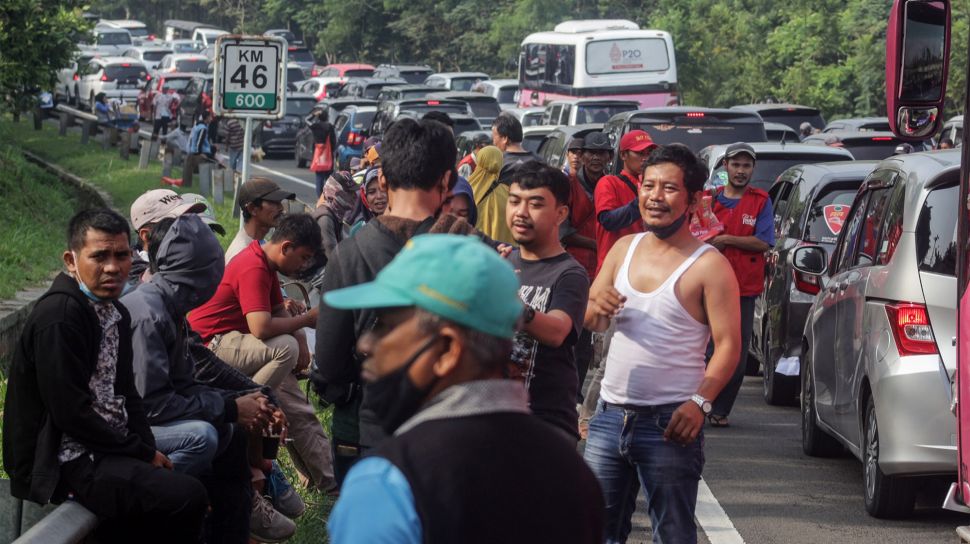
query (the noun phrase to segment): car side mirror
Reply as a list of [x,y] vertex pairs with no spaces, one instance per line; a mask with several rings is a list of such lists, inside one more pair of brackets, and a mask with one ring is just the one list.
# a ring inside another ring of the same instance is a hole
[[886,91],[887,113],[892,131],[902,139],[912,141],[922,140],[939,131],[943,121],[943,105],[945,97],[950,49],[951,9],[950,0],[894,0],[887,30],[886,53]]
[[792,265],[795,270],[800,273],[811,276],[821,276],[826,273],[828,265],[828,260],[826,250],[819,246],[810,245],[799,247],[792,253]]

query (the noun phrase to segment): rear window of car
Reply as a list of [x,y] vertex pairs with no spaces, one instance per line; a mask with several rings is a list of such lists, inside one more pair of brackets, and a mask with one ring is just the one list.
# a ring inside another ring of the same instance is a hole
[[121,80],[144,79],[148,76],[148,74],[145,68],[139,64],[140,65],[110,65],[105,67],[105,75],[111,80]]
[[287,73],[286,75],[288,83],[294,83],[300,81],[302,81],[306,79],[303,71],[300,68],[292,67],[287,69]]
[[312,54],[309,50],[305,49],[297,49],[295,50],[289,50],[288,55],[289,60],[296,62],[316,62]]
[[433,72],[429,70],[407,71],[401,70],[399,76],[410,84],[422,84],[426,78],[432,74]]
[[629,129],[634,130],[638,129],[646,131],[654,142],[660,145],[679,143],[686,145],[695,153],[710,145],[727,144],[735,142],[766,142],[766,137],[763,125],[753,124],[724,123],[715,121],[711,122],[700,119],[693,122],[650,122],[634,121],[629,124]]
[[542,143],[545,139],[546,134],[536,134],[524,137],[522,143],[521,142],[522,147],[528,151],[535,153],[538,153],[539,148]]
[[474,85],[482,80],[482,78],[474,77],[463,77],[459,78],[453,78],[451,81],[451,89],[455,91],[469,91]]
[[344,72],[343,77],[351,78],[356,77],[371,77],[373,74],[373,70],[369,69],[354,69],[350,70],[347,70]]
[[959,189],[957,185],[934,189],[929,193],[923,205],[915,230],[916,253],[920,271],[956,276],[957,248],[957,220]]
[[497,99],[499,103],[505,104],[516,103],[515,94],[518,90],[518,86],[507,86],[499,89]]
[[131,36],[140,38],[149,36],[149,33],[146,27],[133,27],[127,29],[127,30]]
[[542,124],[543,112],[536,112],[534,113],[530,113],[523,116],[522,121],[522,126],[539,126]]
[[166,90],[184,91],[188,86],[191,80],[189,79],[168,79],[163,82],[163,89]]
[[308,115],[313,108],[317,104],[315,100],[311,99],[304,99],[288,98],[286,104],[286,115],[295,115],[304,116]]
[[501,109],[498,104],[498,103],[491,100],[469,100],[468,103],[472,110],[473,114],[477,117],[496,117],[501,113]]
[[206,72],[208,68],[208,60],[204,59],[186,59],[184,60],[180,60],[176,62],[176,71],[185,72]]
[[819,113],[808,110],[803,111],[801,110],[790,111],[784,110],[764,110],[759,112],[764,121],[784,124],[798,131],[801,123],[806,122],[810,123],[813,127],[821,129],[827,124]]
[[[753,187],[767,191],[778,177],[782,173],[793,166],[801,164],[812,164],[822,162],[851,161],[851,157],[827,155],[802,155],[783,157],[766,156],[762,154],[758,158],[754,170],[751,183]],[[711,178],[714,186],[722,186],[727,183],[727,174],[722,165],[716,168]]]
[[364,129],[366,127],[370,127],[375,116],[377,112],[358,112],[354,117],[353,124],[353,128],[356,130]]
[[804,241],[814,243],[835,244],[850,210],[862,180],[857,180],[852,188],[853,183],[840,184],[822,191],[815,199],[808,213],[805,229]]
[[129,45],[132,43],[130,34],[127,32],[107,32],[99,35],[97,41],[98,45]]
[[629,104],[631,105],[603,104],[601,105],[591,104],[578,106],[576,117],[576,124],[605,123],[615,114],[638,109],[637,105]]
[[410,105],[406,106],[406,111],[414,112],[419,118],[431,111],[440,111],[450,115],[451,114],[467,114],[467,110],[463,105],[453,104],[437,104],[433,105],[420,104],[416,105]]
[[454,122],[455,123],[454,130],[455,134],[458,135],[468,131],[477,131],[482,129],[480,125],[475,119],[455,119]]
[[147,51],[142,54],[143,60],[154,61],[159,61],[167,55],[172,53],[172,51],[161,50],[163,51]]
[[893,138],[883,137],[876,137],[869,139],[854,139],[844,143],[844,148],[850,151],[856,160],[881,160],[894,155],[895,149],[901,142]]

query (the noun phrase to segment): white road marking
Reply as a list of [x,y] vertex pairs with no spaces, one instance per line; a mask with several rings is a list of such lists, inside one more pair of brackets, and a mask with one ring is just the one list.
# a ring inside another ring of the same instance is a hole
[[280,172],[260,165],[251,163],[251,167],[260,170],[267,172],[295,183],[300,184],[309,188],[316,190],[316,184]]
[[708,538],[711,544],[744,544],[744,541],[727,515],[714,496],[703,477],[699,482],[697,501],[695,512],[695,517],[698,523]]

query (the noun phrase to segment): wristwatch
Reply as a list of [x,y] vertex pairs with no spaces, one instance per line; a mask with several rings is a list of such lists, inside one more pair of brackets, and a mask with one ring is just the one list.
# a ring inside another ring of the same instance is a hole
[[700,407],[704,415],[709,415],[712,410],[712,406],[711,402],[706,399],[702,396],[698,394],[694,394],[691,398],[692,401]]

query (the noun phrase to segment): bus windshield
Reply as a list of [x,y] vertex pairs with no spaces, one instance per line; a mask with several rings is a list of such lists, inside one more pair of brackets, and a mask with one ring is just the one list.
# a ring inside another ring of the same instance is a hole
[[608,40],[588,42],[586,46],[586,73],[591,74],[606,74],[638,72],[666,71],[670,68],[669,55],[665,41],[659,38],[630,39]]

